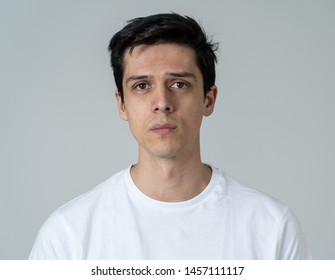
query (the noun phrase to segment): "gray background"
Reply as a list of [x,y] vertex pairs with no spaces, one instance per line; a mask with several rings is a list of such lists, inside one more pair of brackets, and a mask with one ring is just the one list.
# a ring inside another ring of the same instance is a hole
[[307,1],[232,1],[182,1],[178,0],[160,1],[89,1],[1,0],[0,5],[0,129],[0,222],[0,259],[26,259],[41,224],[56,208],[93,187],[113,174],[135,162],[137,158],[137,148],[125,122],[119,120],[114,95],[115,87],[106,49],[110,37],[123,26],[128,19],[160,12],[173,11],[191,16],[200,21],[210,35],[221,43],[217,81],[219,95],[215,113],[203,122],[202,147],[203,161],[216,165],[232,176],[290,205],[300,221],[315,259],[335,259],[335,214],[334,193],[335,140],[334,121],[335,87],[334,83],[335,47],[334,31],[335,25],[335,2],[323,0]]

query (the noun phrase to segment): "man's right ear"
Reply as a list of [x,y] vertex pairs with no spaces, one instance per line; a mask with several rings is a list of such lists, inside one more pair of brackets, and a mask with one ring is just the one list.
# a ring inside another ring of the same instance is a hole
[[120,118],[123,120],[127,121],[128,120],[127,113],[125,109],[125,106],[123,102],[122,101],[121,95],[119,91],[117,90],[115,93],[116,100],[118,108]]

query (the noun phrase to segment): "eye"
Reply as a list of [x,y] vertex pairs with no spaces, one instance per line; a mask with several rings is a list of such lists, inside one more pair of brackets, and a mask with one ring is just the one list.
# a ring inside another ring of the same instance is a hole
[[171,86],[174,88],[176,88],[181,89],[186,87],[187,86],[186,83],[182,82],[176,82]]
[[146,83],[140,83],[135,85],[135,89],[142,90],[144,90],[148,88],[148,84]]

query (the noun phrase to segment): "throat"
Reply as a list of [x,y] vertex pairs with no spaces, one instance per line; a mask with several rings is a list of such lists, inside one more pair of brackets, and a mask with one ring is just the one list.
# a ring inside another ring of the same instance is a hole
[[141,192],[153,199],[165,202],[180,202],[190,200],[198,195],[206,188],[210,181],[212,174],[211,168],[207,165],[201,164],[198,168],[189,170],[186,168],[177,170],[161,170],[158,166],[153,170],[149,170],[143,169],[138,165],[133,166],[131,170],[131,176],[135,184]]

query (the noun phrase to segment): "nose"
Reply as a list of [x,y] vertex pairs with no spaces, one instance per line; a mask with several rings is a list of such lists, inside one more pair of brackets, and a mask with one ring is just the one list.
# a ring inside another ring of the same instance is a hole
[[172,95],[170,91],[164,87],[162,87],[158,89],[157,90],[154,94],[154,98],[153,109],[154,112],[171,113],[174,109],[172,102]]

